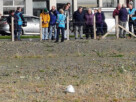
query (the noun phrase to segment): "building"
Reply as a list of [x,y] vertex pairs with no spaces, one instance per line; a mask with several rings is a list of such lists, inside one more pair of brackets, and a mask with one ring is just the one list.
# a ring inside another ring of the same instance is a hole
[[134,0],[0,0],[0,11],[3,15],[8,14],[8,11],[11,10],[15,10],[18,6],[23,8],[23,12],[26,14],[31,15],[39,16],[40,13],[42,9],[46,8],[44,7],[51,8],[52,5],[57,5],[55,6],[62,7],[66,2],[70,2],[73,5],[71,10],[75,11],[77,8],[77,6],[89,7],[93,8],[102,7],[102,10],[106,12],[107,14],[107,16],[109,16],[111,12],[112,11],[114,10],[118,3],[124,4],[124,2],[127,6],[129,2],[132,1],[134,2]]

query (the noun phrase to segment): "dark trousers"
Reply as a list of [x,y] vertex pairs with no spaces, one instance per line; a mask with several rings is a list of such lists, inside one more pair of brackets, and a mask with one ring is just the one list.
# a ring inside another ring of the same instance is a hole
[[[129,31],[132,32],[132,28],[133,26],[134,34],[136,34],[136,21],[133,21],[129,22]],[[128,35],[131,37],[131,34]]]
[[93,25],[86,25],[86,39],[90,38],[89,37],[90,34],[91,36],[92,40],[94,37],[94,33],[93,35],[94,32]]
[[96,24],[97,30],[96,34],[97,32],[97,36],[102,35],[104,35],[103,27],[103,23],[98,23]]
[[60,41],[59,40],[60,30],[62,34],[61,38],[61,42],[64,42],[64,34],[65,28],[61,27],[58,27],[57,30],[57,35],[56,42]]

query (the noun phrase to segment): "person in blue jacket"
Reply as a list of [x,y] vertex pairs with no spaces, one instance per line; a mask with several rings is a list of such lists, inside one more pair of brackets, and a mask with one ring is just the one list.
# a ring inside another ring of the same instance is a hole
[[[134,34],[136,34],[136,15],[135,17],[136,13],[136,9],[134,7],[133,9],[133,4],[131,3],[129,3],[129,8],[128,12],[129,16],[129,31],[132,32],[132,28],[133,26]],[[131,34],[129,34],[130,39],[131,38]]]
[[64,35],[65,27],[65,23],[66,15],[65,17],[63,9],[61,9],[59,10],[60,14],[57,15],[57,23],[56,21],[57,25],[57,37],[55,42],[57,42],[55,43],[59,42],[59,41],[60,29],[62,34],[61,38],[61,42],[64,42]]
[[[50,17],[49,30],[49,37],[50,41],[53,37],[53,40],[55,37],[55,40],[57,35],[56,22],[57,18],[57,14],[59,14],[59,12],[57,11],[55,6],[52,6],[52,8],[49,12]],[[53,29],[54,31],[54,35],[52,35],[53,33]]]
[[21,7],[17,7],[17,9],[14,15],[15,17],[16,19],[17,17],[16,21],[17,19],[16,23],[17,22],[15,25],[15,29],[16,27],[15,32],[15,40],[16,40],[20,41],[20,39],[21,41],[20,36],[22,32],[22,27],[24,20],[24,18],[21,11],[22,11],[22,8]]

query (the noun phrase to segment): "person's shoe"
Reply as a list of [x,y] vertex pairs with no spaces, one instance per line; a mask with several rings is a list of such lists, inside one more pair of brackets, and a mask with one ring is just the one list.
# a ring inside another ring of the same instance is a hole
[[58,43],[58,41],[53,42],[56,43]]
[[65,41],[60,41],[63,42]]
[[18,41],[22,41],[20,38]]
[[15,41],[18,41],[18,39],[15,39]]
[[66,40],[67,40],[67,38],[63,39]]
[[79,38],[82,39],[84,38]]
[[131,39],[131,35],[130,37],[129,35],[127,39]]

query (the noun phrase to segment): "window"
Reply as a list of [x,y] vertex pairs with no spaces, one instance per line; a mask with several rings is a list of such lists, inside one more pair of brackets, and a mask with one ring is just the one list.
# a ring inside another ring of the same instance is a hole
[[13,4],[13,0],[3,0],[3,5],[6,6],[12,6]]
[[78,6],[89,7],[98,7],[98,0],[78,0]]
[[24,5],[24,0],[14,0],[14,5]]
[[118,3],[118,0],[103,0],[103,7],[116,7]]
[[[16,10],[17,7],[20,7],[24,8],[24,4],[25,0],[3,0],[3,10],[4,14],[9,14],[9,11],[12,10]],[[22,9],[22,12],[24,12],[24,9]]]

